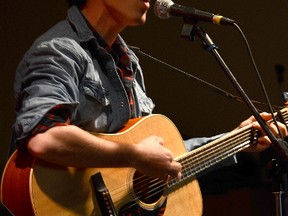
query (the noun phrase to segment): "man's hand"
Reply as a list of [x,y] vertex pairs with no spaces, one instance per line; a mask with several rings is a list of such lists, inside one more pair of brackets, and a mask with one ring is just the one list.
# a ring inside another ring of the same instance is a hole
[[[265,150],[270,147],[271,143],[270,139],[268,137],[265,133],[260,125],[256,120],[254,116],[251,116],[251,117],[241,123],[238,128],[240,128],[250,124],[256,129],[260,131],[260,135],[258,138],[258,142],[254,145],[250,146],[250,147],[245,149],[244,151],[249,152],[261,152]],[[280,135],[274,121],[268,121],[272,119],[272,115],[268,113],[264,112],[260,114],[261,116],[266,122],[271,131],[275,136],[277,138],[281,137],[280,136]],[[285,125],[279,122],[277,122],[280,132],[284,138],[288,135],[287,129]]]
[[182,168],[181,164],[173,160],[173,156],[172,152],[168,149],[164,147],[164,142],[163,138],[155,136],[150,136],[136,145],[137,153],[134,161],[135,161],[134,167],[139,171],[146,175],[163,179],[165,181],[166,181],[172,178],[181,178],[181,168]]

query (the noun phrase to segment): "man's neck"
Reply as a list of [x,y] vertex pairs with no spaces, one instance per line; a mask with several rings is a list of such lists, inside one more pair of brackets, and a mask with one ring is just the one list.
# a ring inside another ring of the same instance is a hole
[[85,17],[89,23],[93,31],[96,31],[107,43],[110,47],[112,45],[114,41],[117,36],[124,28],[124,26],[122,26],[115,22],[113,18],[109,13],[106,8],[102,3],[102,1],[87,1],[87,3],[81,10],[82,13]]

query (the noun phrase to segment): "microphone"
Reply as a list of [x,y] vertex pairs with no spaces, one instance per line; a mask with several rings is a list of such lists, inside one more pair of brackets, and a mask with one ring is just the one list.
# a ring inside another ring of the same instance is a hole
[[154,5],[154,12],[159,18],[164,19],[172,17],[181,17],[187,22],[191,22],[196,21],[198,20],[212,23],[220,25],[232,25],[235,21],[231,19],[224,17],[220,15],[215,15],[215,14],[199,10],[192,7],[187,7],[182,5],[176,4],[173,1],[169,0],[157,0],[155,4]]

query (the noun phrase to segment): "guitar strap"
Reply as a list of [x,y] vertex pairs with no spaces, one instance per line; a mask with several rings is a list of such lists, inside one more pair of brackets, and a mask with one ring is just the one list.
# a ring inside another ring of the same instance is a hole
[[12,154],[16,149],[15,142],[15,133],[13,128],[12,130],[13,132],[12,133],[9,147],[8,151],[7,160],[9,159]]

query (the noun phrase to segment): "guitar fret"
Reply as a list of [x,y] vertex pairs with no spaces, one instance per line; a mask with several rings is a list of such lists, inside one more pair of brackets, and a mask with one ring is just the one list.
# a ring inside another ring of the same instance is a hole
[[252,127],[248,127],[235,134],[230,135],[219,141],[213,142],[209,145],[209,144],[201,148],[195,150],[189,153],[185,156],[178,159],[178,160],[183,166],[182,172],[182,176],[180,180],[172,179],[168,184],[168,188],[190,177],[192,177],[204,170],[231,156],[252,144],[256,141],[257,131],[252,128]]
[[[184,156],[177,160],[182,164],[182,177],[179,181],[174,179],[167,186],[171,186],[176,184],[190,177],[194,176],[204,170],[224,160],[247,147],[257,141],[257,135],[258,131],[251,126],[247,126],[231,134],[229,134],[223,138],[212,142],[200,148],[188,153]],[[283,109],[280,113],[283,121],[287,126],[288,118],[288,114],[287,109]],[[278,117],[280,118],[280,114]]]

